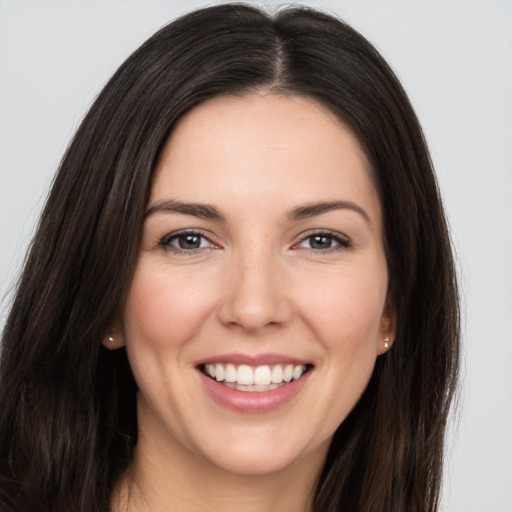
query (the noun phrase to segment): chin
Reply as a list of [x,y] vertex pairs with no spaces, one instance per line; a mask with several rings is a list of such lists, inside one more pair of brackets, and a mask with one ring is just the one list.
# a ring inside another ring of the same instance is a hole
[[312,446],[302,440],[290,438],[288,428],[283,440],[283,435],[265,436],[260,434],[257,439],[253,436],[249,442],[250,431],[240,434],[238,438],[231,435],[227,437],[225,442],[218,449],[212,449],[214,445],[209,443],[202,454],[216,467],[230,473],[245,476],[262,476],[280,472],[304,464],[309,464],[313,467],[322,467],[330,444],[330,438],[316,443]]

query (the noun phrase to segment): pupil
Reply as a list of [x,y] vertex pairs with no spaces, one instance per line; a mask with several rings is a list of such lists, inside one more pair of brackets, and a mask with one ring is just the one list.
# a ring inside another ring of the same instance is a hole
[[200,247],[200,238],[198,235],[194,235],[190,234],[192,235],[184,235],[180,237],[179,238],[179,245],[181,249],[195,249]]
[[325,249],[330,248],[331,244],[331,240],[330,237],[318,235],[317,236],[313,236],[311,239],[311,247],[315,249]]

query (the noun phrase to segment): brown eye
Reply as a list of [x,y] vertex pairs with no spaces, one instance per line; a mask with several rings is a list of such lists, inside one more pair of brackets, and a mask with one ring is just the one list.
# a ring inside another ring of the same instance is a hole
[[184,234],[176,237],[175,241],[177,242],[177,246],[181,249],[197,249],[201,247],[201,236],[194,234]]
[[302,239],[296,247],[321,253],[322,252],[330,252],[344,249],[350,247],[350,242],[347,238],[340,234],[336,234],[327,232],[318,232],[309,235]]
[[333,244],[333,240],[331,236],[319,235],[313,235],[315,236],[308,237],[310,248],[323,250],[331,248]]
[[176,252],[191,253],[202,249],[206,249],[214,247],[213,243],[200,233],[194,232],[182,232],[180,233],[172,234],[161,240],[160,245],[168,250]]

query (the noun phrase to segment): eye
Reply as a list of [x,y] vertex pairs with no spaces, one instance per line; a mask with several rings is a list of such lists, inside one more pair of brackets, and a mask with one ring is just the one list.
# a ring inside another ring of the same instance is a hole
[[159,242],[159,245],[174,252],[189,253],[194,253],[202,249],[214,248],[218,247],[202,234],[197,232],[190,231],[186,231],[168,235]]
[[329,232],[316,232],[308,235],[301,240],[295,247],[306,249],[317,252],[330,252],[344,249],[350,247],[350,241],[345,237],[340,234],[336,234]]

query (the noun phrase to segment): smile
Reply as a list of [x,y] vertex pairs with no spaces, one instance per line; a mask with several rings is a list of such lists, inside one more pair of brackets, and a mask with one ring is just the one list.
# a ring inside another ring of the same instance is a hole
[[195,366],[203,388],[210,397],[221,407],[240,413],[266,413],[280,408],[293,401],[310,380],[316,367],[309,361],[283,354],[270,353],[255,355],[233,353],[214,356],[197,362]]
[[255,392],[261,392],[270,391],[291,382],[299,379],[310,369],[310,365],[294,364],[281,364],[252,366],[245,364],[236,365],[232,363],[211,363],[202,365],[201,370],[205,375],[229,388],[240,391]]

